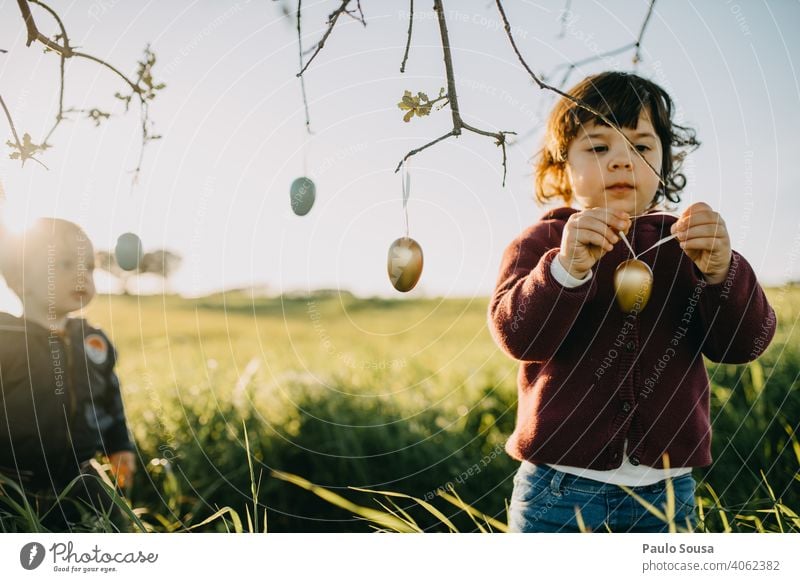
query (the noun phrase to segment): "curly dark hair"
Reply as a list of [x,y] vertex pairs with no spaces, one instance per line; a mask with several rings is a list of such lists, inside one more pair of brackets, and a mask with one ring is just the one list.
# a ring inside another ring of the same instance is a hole
[[[635,129],[643,108],[648,114],[662,146],[661,183],[650,205],[651,209],[665,198],[674,203],[680,202],[680,193],[686,185],[686,178],[681,172],[682,162],[688,153],[700,146],[694,129],[675,124],[672,118],[674,108],[672,100],[666,91],[655,83],[632,73],[610,71],[587,77],[566,92],[599,112],[619,127]],[[548,120],[543,146],[535,166],[535,194],[538,202],[545,205],[550,199],[561,197],[568,206],[572,199],[572,191],[566,173],[567,150],[571,142],[577,135],[581,126],[592,122],[608,126],[600,118],[563,96],[555,105]]]

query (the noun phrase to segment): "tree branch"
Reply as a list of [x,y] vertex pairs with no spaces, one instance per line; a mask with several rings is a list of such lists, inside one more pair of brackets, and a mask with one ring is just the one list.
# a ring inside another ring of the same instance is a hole
[[305,71],[323,47],[327,39],[330,35],[340,15],[345,12],[347,6],[351,0],[341,0],[342,4],[329,16],[328,23],[328,27],[321,40],[317,44],[314,52],[308,61],[296,76],[301,76]]
[[540,80],[527,63],[522,56],[512,35],[511,27],[502,4],[501,0],[496,0],[496,4],[504,24],[504,29],[512,47],[520,62],[524,68],[541,89],[549,90],[569,100],[579,107],[591,113],[600,119],[619,134],[623,138],[633,151],[654,173],[662,186],[667,187],[667,184],[660,174],[648,160],[639,152],[631,141],[618,126],[597,110],[581,100],[567,93]]
[[[66,28],[58,13],[40,0],[17,0],[20,12],[25,22],[28,36],[26,45],[28,46],[37,41],[60,56],[59,84],[59,105],[55,121],[41,146],[27,143],[31,140],[27,135],[21,144],[15,132],[16,146],[23,160],[31,158],[41,163],[30,155],[29,151],[41,150],[49,147],[48,141],[65,117],[64,101],[65,67],[66,58],[78,57],[92,61],[110,70],[125,82],[132,92],[130,96],[117,94],[115,95],[126,103],[126,111],[132,96],[136,95],[140,103],[140,110],[142,133],[142,148],[137,166],[134,171],[134,184],[140,170],[146,143],[159,137],[149,134],[149,100],[154,98],[155,92],[163,88],[163,84],[155,85],[150,72],[156,56],[147,47],[145,51],[145,60],[140,63],[138,78],[135,82],[111,64],[93,55],[72,50]],[[55,20],[60,30],[55,40],[61,40],[62,44],[53,41],[39,31],[29,5],[36,4],[49,13]],[[110,116],[96,109],[89,109],[88,114],[97,123],[104,117]],[[88,110],[77,110],[86,113]]]
[[461,135],[463,129],[481,135],[495,138],[495,143],[502,148],[503,160],[503,183],[504,187],[507,174],[506,135],[516,133],[508,131],[492,132],[479,129],[465,123],[461,117],[458,102],[454,71],[448,31],[443,7],[442,0],[434,0],[434,10],[437,14],[442,45],[448,91],[447,96],[451,110],[453,129],[448,133],[420,148],[413,150],[405,155],[397,166],[395,172],[399,171],[404,161],[423,150],[449,137]]
[[401,73],[404,73],[409,53],[412,36],[413,23],[414,15],[414,0],[410,0],[409,13],[409,22],[407,36],[407,40],[403,57],[400,70]]
[[[296,24],[298,40],[299,60],[301,70],[303,70],[303,51],[302,44],[301,21],[301,10],[302,0],[298,0],[297,7],[297,11]],[[300,75],[301,90],[304,107],[306,125],[306,129],[309,134],[313,133],[310,127],[310,120],[308,103],[304,79],[304,76]]]
[[635,42],[636,50],[633,59],[634,64],[638,63],[640,60],[641,53],[640,55],[641,43],[645,30],[653,12],[654,7],[656,0],[651,0],[646,16],[640,30],[636,43]]
[[31,159],[45,168],[48,169],[46,165],[35,157],[35,152],[44,148],[31,143],[29,134],[25,134],[21,142],[10,112],[6,104],[0,94],[0,106],[4,111],[14,138],[14,143],[9,141],[7,144],[16,148],[18,151],[12,154],[12,159],[20,158],[23,167],[26,159]]
[[405,161],[412,156],[436,144],[437,143],[457,134],[454,133],[454,130],[449,131],[449,132],[425,145],[410,151],[403,157],[395,171],[395,173],[400,169]]
[[7,105],[0,94],[0,105],[4,111],[6,116],[14,138],[18,148],[22,149],[22,145],[19,138],[13,119]]

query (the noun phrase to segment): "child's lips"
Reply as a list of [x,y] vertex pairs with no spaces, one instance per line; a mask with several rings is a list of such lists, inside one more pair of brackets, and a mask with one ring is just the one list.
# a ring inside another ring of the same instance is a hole
[[610,193],[618,196],[621,195],[627,195],[635,189],[631,186],[622,186],[618,185],[616,186],[608,187],[606,190]]

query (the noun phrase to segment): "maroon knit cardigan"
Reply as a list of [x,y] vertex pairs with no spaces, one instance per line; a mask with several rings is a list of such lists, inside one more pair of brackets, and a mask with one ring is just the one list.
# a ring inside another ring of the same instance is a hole
[[[750,264],[735,250],[725,281],[711,286],[674,239],[649,251],[641,258],[653,270],[654,282],[649,303],[637,313],[626,314],[619,309],[614,298],[613,277],[615,268],[631,254],[622,240],[596,263],[591,280],[576,288],[565,288],[552,277],[551,264],[558,254],[564,224],[575,209],[559,208],[548,212],[507,247],[488,312],[489,325],[496,342],[507,354],[521,362],[518,375],[518,404],[516,428],[506,444],[506,452],[516,459],[602,470],[620,467],[626,437],[630,462],[661,468],[666,454],[670,467],[706,466],[711,463],[710,443],[709,382],[701,354],[715,362],[743,363],[756,359],[770,343],[776,329],[776,317]],[[661,214],[635,218],[627,238],[638,253],[667,235],[676,218]]]

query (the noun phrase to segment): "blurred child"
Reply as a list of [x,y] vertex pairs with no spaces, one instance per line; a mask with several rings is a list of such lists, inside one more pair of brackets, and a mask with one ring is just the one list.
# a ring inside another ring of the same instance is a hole
[[[22,318],[0,312],[0,473],[18,483],[40,503],[40,510],[48,514],[44,523],[51,529],[70,529],[87,505],[119,522],[120,514],[98,482],[92,461],[98,452],[107,456],[117,485],[122,488],[129,487],[135,468],[134,448],[127,426],[117,377],[114,371],[116,353],[106,335],[83,319],[68,316],[87,305],[96,294],[93,280],[94,252],[91,242],[77,225],[61,219],[40,219],[23,235],[0,237],[0,267],[8,285],[23,303]],[[57,504],[54,499],[77,477],[76,482],[63,501]]]
[[[755,359],[765,350],[775,333],[776,317],[749,263],[732,248],[723,218],[704,202],[691,205],[678,217],[658,211],[662,200],[677,203],[686,181],[680,171],[681,147],[699,145],[692,130],[674,123],[672,98],[656,84],[636,75],[609,71],[587,78],[567,92],[617,124],[619,131],[567,98],[560,99],[551,114],[536,174],[536,197],[541,204],[559,198],[567,206],[551,210],[507,246],[489,309],[489,324],[496,341],[509,356],[519,360],[517,424],[505,450],[522,463],[514,479],[509,519],[511,532],[577,532],[582,524],[591,531],[668,531],[668,526],[621,486],[671,517],[677,526],[686,529],[696,526],[693,468],[712,464],[709,383],[702,355],[715,362],[744,363]],[[614,271],[623,261],[634,258],[623,237],[652,271],[652,286],[647,303],[643,289],[628,312],[615,299]],[[674,492],[674,515],[667,513],[668,481]],[[674,234],[677,238],[652,246]]]

